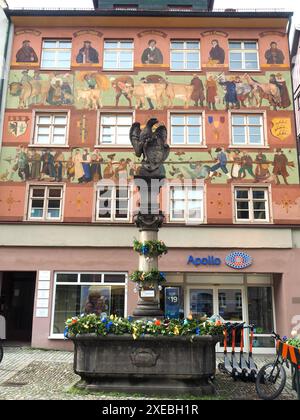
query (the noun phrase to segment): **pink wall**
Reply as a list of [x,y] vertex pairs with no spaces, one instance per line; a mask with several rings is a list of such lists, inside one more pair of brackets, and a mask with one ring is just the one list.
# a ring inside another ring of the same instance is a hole
[[[52,286],[53,284],[53,271],[118,271],[131,272],[136,269],[138,262],[138,257],[132,254],[132,249],[77,249],[63,248],[57,249],[43,248],[1,248],[0,253],[0,271],[11,271],[12,267],[17,271],[51,270],[52,274]],[[254,261],[252,266],[242,272],[249,273],[276,273],[275,280],[275,297],[277,328],[279,333],[288,335],[293,327],[292,322],[293,317],[300,314],[300,304],[293,303],[293,298],[300,298],[299,272],[300,268],[300,250],[248,250]],[[230,250],[195,249],[171,249],[167,255],[160,262],[160,269],[165,272],[216,273],[236,273],[236,271],[226,266],[223,262]],[[33,318],[33,333],[32,346],[37,347],[65,348],[72,349],[72,344],[59,340],[49,340],[51,318]],[[186,263],[189,255],[196,257],[206,257],[210,255],[221,258],[223,265],[216,267],[195,267]],[[133,291],[134,285],[129,283],[128,300],[128,314],[131,314],[135,306],[137,296]],[[50,301],[49,314],[51,313],[52,301],[52,288]]]

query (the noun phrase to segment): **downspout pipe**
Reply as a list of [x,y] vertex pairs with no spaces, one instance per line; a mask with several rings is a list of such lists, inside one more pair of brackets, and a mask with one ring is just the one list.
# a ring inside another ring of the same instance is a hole
[[0,85],[0,144],[0,150],[1,150],[3,139],[4,117],[7,94],[9,74],[11,57],[12,52],[13,36],[14,26],[9,15],[4,11],[8,20],[8,25],[6,33],[6,39],[2,67],[2,71]]

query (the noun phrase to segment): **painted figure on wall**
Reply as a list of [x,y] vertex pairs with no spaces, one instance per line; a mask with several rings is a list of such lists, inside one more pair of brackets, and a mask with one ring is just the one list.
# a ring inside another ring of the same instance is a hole
[[261,150],[256,157],[255,162],[257,165],[255,171],[255,177],[257,182],[262,182],[267,181],[270,177],[271,175],[269,169],[269,165],[267,159],[267,157]]
[[288,185],[287,177],[288,178],[289,177],[289,173],[287,169],[288,165],[289,167],[289,162],[286,156],[282,150],[280,149],[276,149],[273,164],[274,167],[273,172],[274,175],[276,180],[276,184],[280,185],[280,181],[279,176],[282,176],[283,179],[285,184]]
[[208,75],[206,83],[206,99],[207,105],[209,109],[216,110],[216,99],[218,94],[217,83],[213,75],[211,74],[209,75]]
[[236,82],[235,83],[235,78],[234,76],[230,77],[230,80],[226,80],[226,78],[222,75],[219,79],[219,83],[224,89],[225,93],[224,100],[226,108],[227,111],[231,108],[240,108],[240,105],[238,100]]
[[216,39],[214,39],[211,43],[212,47],[209,54],[209,61],[213,64],[224,64],[225,60],[225,52],[223,48],[221,46],[220,48],[219,41]]
[[286,109],[284,108],[288,108],[291,104],[289,93],[286,82],[283,77],[282,73],[278,73],[275,75],[271,74],[270,79],[270,83],[272,83],[276,85],[279,89],[280,93],[280,107]]
[[241,166],[239,171],[238,176],[240,179],[246,178],[246,175],[249,174],[254,180],[255,176],[253,170],[253,160],[249,153],[245,152],[242,153],[241,162]]
[[228,159],[226,154],[223,149],[224,148],[217,148],[216,150],[217,156],[215,160],[216,164],[211,167],[210,168],[210,173],[209,178],[213,177],[218,170],[221,169],[221,170],[228,178],[232,178],[231,177],[227,168]]
[[83,42],[83,46],[79,51],[76,57],[76,62],[80,64],[90,64],[90,63],[94,64],[99,63],[99,55],[96,49],[92,47],[92,45],[91,41],[87,40]]
[[102,101],[103,92],[110,88],[110,82],[107,76],[101,74],[97,72],[79,72],[76,76],[78,82],[83,83],[87,88],[84,89],[80,87],[77,87],[77,92],[76,99],[80,104],[80,108],[88,109],[93,110],[97,110],[103,106]]
[[156,40],[153,39],[148,42],[148,48],[145,49],[142,55],[141,60],[143,64],[163,64],[163,56],[160,50],[156,45],[157,44]]
[[115,91],[116,95],[115,96],[115,106],[117,107],[119,106],[119,102],[122,96],[124,96],[124,97],[128,103],[129,107],[133,106],[132,105],[131,99],[128,94],[128,87],[133,89],[134,87],[134,81],[132,77],[128,76],[119,76],[119,77],[111,79],[111,83],[112,87]]
[[204,105],[205,97],[204,90],[204,86],[202,81],[197,74],[194,74],[192,79],[191,84],[193,87],[193,89],[191,99],[194,103],[195,106],[199,106],[203,107]]
[[277,42],[272,42],[270,45],[270,49],[268,49],[265,53],[265,58],[267,62],[267,64],[283,64],[285,59],[285,57],[283,53],[278,47]]
[[31,48],[30,41],[28,40],[24,40],[22,44],[22,46],[18,51],[16,55],[16,62],[21,63],[34,63],[38,62],[38,58],[36,53],[32,47]]
[[52,78],[51,83],[48,94],[47,101],[50,105],[55,105],[72,104],[72,90],[70,85],[67,80],[64,79],[60,77],[56,77]]

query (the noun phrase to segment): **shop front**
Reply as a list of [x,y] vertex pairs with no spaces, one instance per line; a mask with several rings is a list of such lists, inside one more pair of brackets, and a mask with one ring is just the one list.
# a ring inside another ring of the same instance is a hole
[[[267,353],[274,352],[274,342],[271,337],[271,333],[276,327],[276,320],[274,302],[274,295],[273,278],[272,274],[223,274],[219,273],[205,274],[193,274],[189,273],[175,274],[170,273],[167,277],[172,286],[166,287],[164,295],[164,303],[165,315],[173,317],[192,314],[193,317],[211,316],[217,314],[221,316],[226,322],[244,322],[248,325],[255,325],[254,348],[255,353]],[[245,333],[245,347],[249,348],[249,342],[248,335]],[[222,352],[222,345],[218,345],[218,350]]]

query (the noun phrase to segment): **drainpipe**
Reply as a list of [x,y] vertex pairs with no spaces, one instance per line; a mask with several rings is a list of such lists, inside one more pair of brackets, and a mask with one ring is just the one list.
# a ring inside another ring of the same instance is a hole
[[9,16],[6,15],[8,20],[8,25],[6,33],[6,39],[4,53],[3,62],[3,66],[0,84],[0,151],[2,146],[3,135],[4,117],[6,100],[7,94],[9,74],[11,57],[13,40],[13,36],[14,26]]

